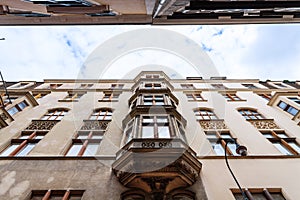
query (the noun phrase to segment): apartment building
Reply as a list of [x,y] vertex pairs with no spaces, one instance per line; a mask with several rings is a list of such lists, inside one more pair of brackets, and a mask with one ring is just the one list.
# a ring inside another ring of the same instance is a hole
[[[199,77],[187,77],[183,79],[173,79],[162,71],[142,71],[133,79],[105,80],[57,80],[6,82],[1,84],[0,137],[0,199],[41,200],[56,199],[69,200],[82,199],[89,200],[93,199],[134,200],[222,200],[264,199],[271,200],[297,200],[300,196],[300,192],[297,181],[300,177],[300,81],[261,81],[257,79],[228,79],[224,77],[213,77],[206,79]],[[242,190],[238,186],[233,177],[235,176]],[[229,172],[228,164],[234,175]]]

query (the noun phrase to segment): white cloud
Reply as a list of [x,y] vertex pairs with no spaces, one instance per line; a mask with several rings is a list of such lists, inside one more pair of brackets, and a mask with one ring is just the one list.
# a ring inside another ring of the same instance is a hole
[[[192,39],[210,51],[207,52],[215,64],[220,74],[232,78],[288,79],[292,80],[299,79],[300,69],[298,66],[300,59],[300,47],[299,43],[300,25],[296,24],[283,24],[281,25],[245,25],[219,26],[156,26],[150,28],[164,28],[178,32]],[[126,31],[147,27],[150,26],[52,26],[18,27],[0,27],[0,38],[5,37],[6,41],[0,41],[0,66],[6,80],[41,80],[45,78],[77,78],[79,70],[87,57],[97,46],[110,38]],[[174,63],[175,66],[180,66],[179,61],[169,56],[155,53],[155,58],[141,52],[135,56],[131,55],[124,59],[129,66],[133,63],[149,64],[153,63],[158,64]],[[136,62],[139,58],[144,60]],[[122,63],[120,60],[115,63]]]

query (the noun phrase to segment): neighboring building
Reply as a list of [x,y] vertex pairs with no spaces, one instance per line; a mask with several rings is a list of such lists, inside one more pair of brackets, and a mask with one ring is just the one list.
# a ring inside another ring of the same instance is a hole
[[[135,79],[109,80],[46,80],[42,82],[23,81],[19,82],[6,82],[8,96],[5,92],[4,86],[0,85],[1,92],[0,131],[0,199],[41,200],[51,199],[120,200],[195,200],[244,199],[226,165],[224,155],[226,150],[229,163],[248,199],[298,200],[300,196],[298,181],[300,177],[300,81],[269,81],[263,82],[256,79],[226,79],[226,77],[213,77],[209,79],[198,77],[188,77],[184,79],[170,79],[164,72],[154,71],[144,71],[137,75]],[[233,141],[247,147],[248,156],[240,156],[235,151],[235,146],[228,141]],[[224,149],[227,142],[228,148]]]
[[178,24],[237,24],[260,23],[292,23],[299,22],[300,17],[299,12],[300,5],[299,1],[292,0],[260,1],[243,0],[229,1],[212,0],[208,1],[190,0],[0,0],[0,25],[23,25],[76,24],[151,24],[155,25]]

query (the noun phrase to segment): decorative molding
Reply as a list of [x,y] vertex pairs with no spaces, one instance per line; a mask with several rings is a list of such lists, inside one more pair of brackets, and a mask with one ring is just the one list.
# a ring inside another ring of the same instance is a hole
[[199,120],[199,122],[202,128],[206,130],[211,129],[228,129],[228,128],[224,122],[224,120],[220,119],[222,120]]
[[252,125],[258,129],[280,129],[280,127],[275,123],[273,119],[248,119],[247,121],[251,123]]
[[106,130],[108,125],[110,121],[100,120],[102,121],[94,120],[84,120],[84,123],[82,127],[81,126],[81,130]]
[[60,121],[58,120],[32,120],[31,124],[25,129],[27,130],[50,130]]

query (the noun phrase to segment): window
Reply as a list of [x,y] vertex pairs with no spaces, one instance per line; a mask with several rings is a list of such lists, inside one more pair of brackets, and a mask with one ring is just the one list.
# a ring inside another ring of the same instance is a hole
[[101,101],[106,101],[104,102],[113,101],[118,101],[118,96],[119,98],[120,93],[114,93],[108,92],[104,92],[104,96],[103,96],[102,100],[98,100]]
[[299,155],[300,153],[300,147],[295,138],[291,138],[282,130],[270,130],[266,131],[260,131],[266,139],[267,139],[282,153],[286,155]]
[[288,97],[288,99],[291,99],[289,100],[296,102],[294,103],[300,104],[300,98],[296,97]]
[[44,138],[44,136],[49,132],[47,131],[22,131],[22,133],[20,137],[16,139],[12,139],[11,141],[11,145],[7,147],[4,151],[2,151],[0,155],[3,156],[26,156],[35,146],[40,140]]
[[194,85],[192,84],[181,84],[181,87],[184,89],[195,89]]
[[77,88],[80,89],[87,89],[92,87],[94,85],[92,84],[82,84]]
[[[285,199],[281,192],[281,189],[260,189],[254,188],[256,189],[245,189],[244,192],[247,197],[247,198],[251,199],[264,200],[285,200]],[[238,189],[232,189],[233,194],[236,200],[244,200],[244,199],[242,195]]]
[[194,112],[197,120],[211,120],[218,119],[214,112],[210,110],[206,109],[198,109],[200,110],[195,110]]
[[63,85],[61,84],[50,84],[49,89],[57,89],[59,87]]
[[257,87],[253,84],[241,84],[244,86],[248,88],[249,89],[257,89],[259,87]]
[[13,107],[7,110],[7,111],[11,116],[21,111],[27,107],[28,106],[30,105],[28,104],[25,100],[17,104]]
[[277,106],[286,112],[287,112],[292,115],[294,116],[297,115],[297,114],[299,110],[288,104],[282,101],[280,101]]
[[213,87],[217,89],[229,89],[226,87],[222,84],[212,84]]
[[280,88],[287,88],[287,86],[282,84],[283,83],[272,83],[275,85]]
[[124,86],[124,84],[111,84],[111,89],[122,89]]
[[2,93],[0,98],[2,98],[2,101],[0,101],[0,106],[6,106],[11,103],[15,101],[18,97],[19,96],[9,96],[9,99],[8,96],[7,97],[5,93],[4,93]]
[[92,115],[91,115],[89,119],[92,120],[111,120],[112,118],[112,110],[110,109],[98,109],[94,111]]
[[162,88],[162,84],[160,83],[145,83],[144,87],[146,88],[144,89],[158,89]]
[[48,112],[48,113],[44,115],[41,119],[42,120],[61,120],[68,111],[69,110],[63,109],[53,109],[49,111]]
[[242,99],[235,94],[231,94],[227,93],[226,94],[222,94],[227,101],[242,101]]
[[79,101],[79,97],[80,98],[85,94],[83,93],[71,93],[69,92],[67,96],[62,100],[59,101],[68,102],[75,102]]
[[37,99],[43,98],[45,96],[49,94],[50,93],[33,93],[34,98]]
[[[224,149],[225,147],[226,141],[229,139],[233,139],[235,140],[228,131],[205,131],[206,136],[210,143],[211,143],[212,147],[217,155],[222,155],[222,157],[225,153]],[[236,145],[231,143],[228,143],[227,147],[227,154],[229,155],[233,155],[237,156],[238,155],[236,152]]]
[[262,94],[257,94],[268,101],[272,98],[272,95],[267,93],[260,93]]
[[90,156],[95,155],[102,140],[105,130],[96,131],[94,130],[92,131],[78,131],[78,132],[75,137],[72,141],[72,144],[66,155],[67,156]]
[[148,74],[144,77],[151,79],[157,79],[161,76],[154,74]]
[[15,84],[9,87],[9,88],[13,89],[17,89],[24,88],[29,86],[29,83],[24,82],[20,82],[20,83]]
[[259,113],[255,110],[251,109],[239,109],[239,113],[246,119],[248,120],[249,119],[264,119],[264,117]]
[[201,93],[188,93],[190,94],[186,94],[186,95],[188,99],[188,101],[207,101],[202,97]]
[[163,95],[143,95],[143,104],[146,105],[166,105],[165,98],[165,96]]
[[142,116],[142,138],[169,138],[172,136],[169,125],[170,125],[169,120],[170,119],[166,116]]
[[81,200],[84,192],[84,190],[33,190],[31,193],[30,199],[33,200],[53,200],[57,199],[62,200]]

